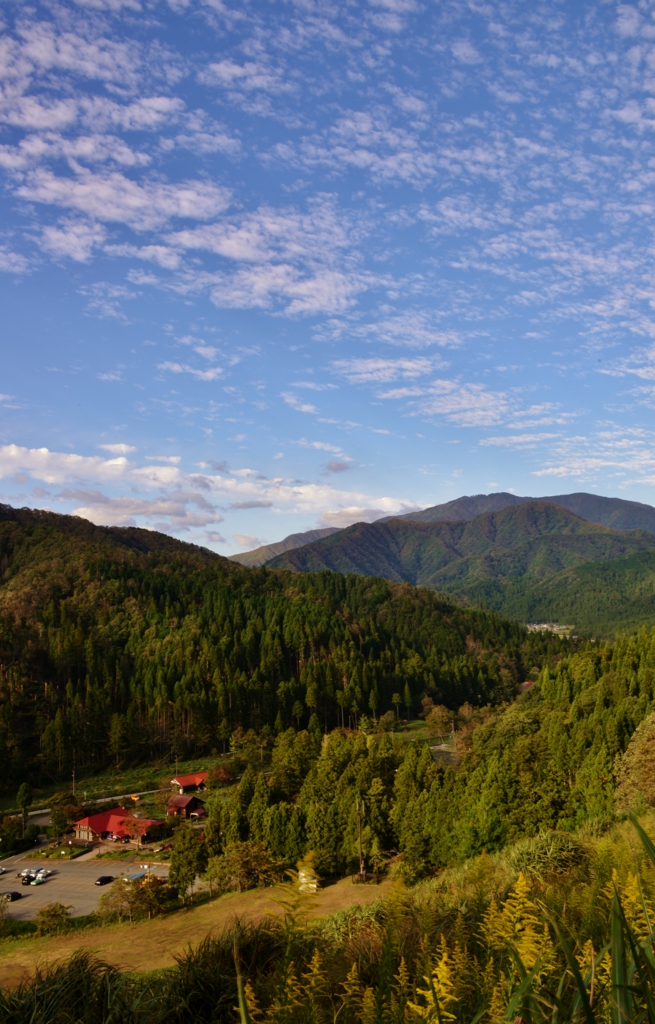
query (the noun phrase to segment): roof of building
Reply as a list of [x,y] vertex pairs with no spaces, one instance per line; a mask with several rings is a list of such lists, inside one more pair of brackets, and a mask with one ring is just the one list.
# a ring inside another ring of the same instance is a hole
[[198,799],[192,794],[187,795],[175,795],[170,798],[167,803],[167,807],[178,807],[183,808],[189,805],[193,801]]
[[199,785],[207,780],[208,772],[202,772],[186,775],[179,775],[171,780],[171,784],[175,784],[184,787],[194,785]]
[[162,824],[160,820],[154,820],[137,818],[128,810],[122,807],[118,807],[86,817],[75,822],[75,826],[85,826],[91,829],[96,834],[107,832],[117,835],[128,835],[124,828],[126,820],[137,822],[142,826],[140,831],[144,831],[150,826]]
[[128,809],[121,807],[116,807],[109,810],[98,813],[81,819],[74,823],[78,826],[87,826],[97,833],[110,831],[114,831],[123,825],[125,818],[132,816]]

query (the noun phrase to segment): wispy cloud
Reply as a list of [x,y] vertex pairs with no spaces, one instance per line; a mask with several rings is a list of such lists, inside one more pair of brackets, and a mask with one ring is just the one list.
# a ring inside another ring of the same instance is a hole
[[346,360],[335,360],[332,365],[335,372],[344,377],[351,383],[385,383],[400,379],[408,379],[413,380],[432,373],[434,369],[434,361],[425,357],[417,357],[408,359],[358,358]]
[[166,361],[157,365],[159,370],[176,374],[188,374],[199,380],[207,382],[212,382],[220,378],[224,375],[223,369],[217,366],[206,369],[197,368],[185,363]]
[[379,394],[381,398],[407,400],[408,407],[418,414],[428,417],[438,417],[463,427],[483,426],[500,423],[505,419],[510,409],[510,401],[505,393],[488,391],[482,384],[465,383],[455,380],[437,379],[428,385],[397,388]]

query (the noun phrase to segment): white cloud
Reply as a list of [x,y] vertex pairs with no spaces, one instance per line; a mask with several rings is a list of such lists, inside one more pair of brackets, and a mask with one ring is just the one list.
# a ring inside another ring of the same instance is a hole
[[252,550],[263,545],[266,541],[255,536],[243,533],[237,533],[233,535],[236,542],[240,547],[246,550]]
[[147,230],[163,226],[172,218],[208,219],[223,211],[229,203],[228,193],[224,188],[203,181],[191,181],[174,184],[147,182],[141,185],[118,172],[99,174],[80,168],[76,177],[58,177],[45,168],[30,173],[26,183],[17,189],[17,194],[28,200],[75,209],[99,220],[121,222],[137,230]]
[[456,59],[466,64],[475,64],[479,62],[481,58],[478,52],[472,44],[467,40],[460,40],[453,43],[451,50]]
[[194,367],[187,364],[183,364],[176,362],[167,361],[162,363],[158,364],[158,369],[178,374],[189,374],[199,380],[207,382],[215,381],[224,375],[223,369],[219,367],[213,367],[203,370]]
[[229,58],[221,61],[209,64],[205,70],[199,74],[199,78],[204,84],[217,85],[233,90],[248,92],[261,90],[269,94],[288,92],[292,90],[293,86],[285,80],[281,71],[261,62],[248,61],[240,64]]
[[48,98],[39,98],[32,96],[15,96],[0,105],[0,121],[18,127],[35,130],[58,129],[66,128],[75,122],[77,118],[77,103],[73,100],[55,100]]
[[124,7],[130,10],[139,11],[143,10],[139,0],[73,0],[79,6],[96,10],[121,11]]
[[[185,532],[191,528],[222,522],[224,518],[215,511],[202,495],[177,492],[167,496],[151,499],[143,499],[132,496],[110,497],[98,491],[88,490],[64,489],[58,497],[68,501],[82,500],[84,504],[73,509],[73,514],[87,519],[99,525],[119,525],[132,526],[136,525],[136,517],[144,517],[150,520],[163,516],[178,532]],[[188,505],[196,505],[201,511],[191,511]]]
[[[363,324],[344,320],[332,319],[316,331],[320,339],[337,339],[345,337],[352,337],[378,344],[382,343],[400,347],[414,348],[441,347],[457,347],[462,343],[459,333],[452,329],[445,329],[439,326],[440,313],[425,309],[408,309],[397,312],[390,312],[368,323]],[[434,361],[432,365],[440,365]]]
[[317,414],[318,410],[315,406],[308,403],[305,403],[292,393],[282,393],[282,397],[287,405],[296,410],[304,413],[313,414]]
[[[88,297],[87,311],[104,318],[123,320],[127,319],[122,309],[122,303],[137,298],[137,293],[122,285],[117,285],[110,282],[100,282],[80,288],[80,293]],[[114,376],[107,379],[116,379]]]
[[106,232],[102,225],[89,221],[75,220],[61,221],[59,226],[47,226],[43,229],[39,244],[42,249],[54,256],[65,256],[79,262],[85,262],[91,258],[94,248],[102,245],[106,237]]
[[340,454],[342,450],[340,446],[336,446],[326,442],[314,441],[308,441],[305,437],[296,442],[303,447],[309,447],[324,451],[326,451],[337,454]]
[[432,372],[435,366],[431,359],[424,357],[416,357],[411,359],[358,358],[337,360],[332,363],[335,372],[344,377],[351,383],[379,383],[388,382],[399,379],[416,379]]
[[287,315],[343,312],[352,305],[357,294],[369,288],[375,280],[372,274],[341,267],[344,259],[352,263],[358,232],[330,197],[320,197],[304,212],[292,208],[280,209],[265,206],[245,215],[175,232],[168,236],[168,242],[177,249],[207,251],[241,265],[233,272],[220,270],[213,273],[189,271],[181,279],[178,287],[193,290],[209,288],[212,300],[217,306],[240,308],[255,307],[268,308],[282,301]]
[[379,108],[373,112],[365,111],[349,111],[338,118],[334,125],[321,134],[305,138],[298,147],[286,143],[276,146],[273,153],[282,161],[300,165],[308,169],[322,165],[343,171],[354,169],[365,172],[379,182],[402,181],[421,187],[434,178],[437,171],[437,162],[434,152],[421,139],[414,129],[396,126],[391,122],[388,111]]
[[151,160],[147,154],[133,151],[120,137],[109,134],[80,135],[73,139],[67,138],[58,132],[51,131],[29,134],[15,146],[4,145],[0,146],[0,165],[11,171],[24,170],[44,161],[64,158],[73,166],[80,161],[90,163],[112,162],[124,166],[133,167],[146,166]]
[[180,254],[169,246],[157,245],[136,246],[129,244],[106,245],[103,250],[112,256],[129,257],[155,263],[161,267],[170,270],[175,270],[180,266],[181,260]]
[[79,109],[83,123],[99,131],[106,131],[111,128],[127,131],[152,131],[179,120],[185,108],[184,102],[178,97],[156,95],[141,97],[128,103],[121,104],[106,97],[90,96],[81,98]]
[[97,447],[116,455],[125,455],[137,451],[137,447],[124,443],[109,443],[97,445]]
[[270,308],[278,299],[285,303],[284,312],[288,315],[295,315],[343,312],[353,304],[356,294],[367,289],[368,281],[364,275],[353,275],[327,269],[306,274],[290,265],[280,264],[268,264],[261,266],[242,269],[231,275],[215,275],[210,297],[217,307],[247,308],[251,307]]
[[0,245],[0,272],[20,274],[29,271],[29,263],[25,256],[11,251]]
[[46,21],[25,23],[17,29],[22,41],[22,55],[41,70],[56,70],[70,72],[89,78],[131,84],[135,83],[140,60],[139,48],[133,42],[122,42],[100,37],[83,36],[74,32],[58,33],[54,25]]
[[554,441],[544,466],[533,473],[539,477],[574,478],[580,481],[593,481],[611,476],[619,486],[634,484],[655,485],[655,433],[641,428],[631,427],[624,428],[610,424],[607,429],[597,431],[591,434],[566,437]]
[[481,439],[478,443],[482,446],[488,446],[505,447],[519,450],[536,447],[543,442],[552,440],[562,435],[552,433],[541,433],[537,434],[530,434],[499,436]]
[[496,424],[505,419],[510,407],[507,395],[501,392],[490,392],[481,384],[464,384],[456,380],[441,380],[437,379],[428,385],[399,388],[381,393],[379,397],[387,399],[408,399],[410,406],[415,408],[416,412],[425,416],[438,416],[462,427],[481,426]]
[[[395,508],[350,506],[329,510],[323,513],[320,519],[320,525],[341,528],[345,528],[357,522],[364,522],[371,523],[389,514],[401,514],[406,511],[415,510],[416,506],[408,506],[393,502]],[[388,502],[388,499],[383,499],[380,506]]]
[[[122,453],[110,459],[8,445],[0,448],[0,477],[11,478],[23,484],[31,480],[62,487],[58,500],[75,503],[74,512],[99,523],[119,523],[130,525],[139,520],[160,530],[163,519],[174,533],[221,521],[215,504],[227,509],[272,508],[287,512],[322,516],[328,524],[340,524],[413,510],[417,506],[401,498],[374,495],[334,488],[327,483],[314,484],[262,476],[257,470],[246,468],[218,473],[186,473],[170,461],[137,465]],[[118,493],[105,494],[106,487]]]
[[17,473],[28,473],[35,478],[50,484],[61,484],[69,480],[88,478],[109,481],[118,480],[124,476],[130,465],[124,455],[108,460],[98,456],[82,456],[71,454],[52,452],[48,448],[30,449],[13,445],[0,446],[0,476],[12,476]]

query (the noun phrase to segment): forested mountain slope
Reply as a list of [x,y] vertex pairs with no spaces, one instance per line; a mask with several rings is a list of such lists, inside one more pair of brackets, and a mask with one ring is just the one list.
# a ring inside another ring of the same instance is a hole
[[[492,712],[463,705],[455,716],[457,743],[463,758],[456,769],[435,761],[427,745],[399,743],[394,735],[371,736],[334,730],[328,738],[290,730],[276,739],[270,774],[258,773],[258,748],[244,754],[251,767],[227,799],[211,800],[206,836],[212,852],[219,852],[236,839],[262,841],[274,856],[293,861],[306,850],[313,850],[321,873],[346,872],[355,868],[358,848],[358,803],[364,806],[363,841],[369,865],[392,849],[403,854],[403,871],[410,881],[483,852],[500,850],[512,842],[556,830],[573,831],[591,821],[600,830],[614,819],[617,774],[622,770],[622,758],[637,727],[655,711],[655,632],[617,639],[612,645],[591,645],[544,668],[537,682],[513,703]],[[652,727],[642,744],[651,766],[649,774],[640,767],[638,750],[629,762],[634,793],[642,789],[647,800],[655,801],[652,755],[647,743]]]
[[[655,550],[655,536],[643,530],[619,531],[585,520],[555,504],[540,501],[510,506],[498,512],[488,512],[472,520],[417,522],[398,518],[383,522],[356,524],[336,535],[273,559],[269,566],[304,572],[328,568],[338,572],[378,575],[448,592],[475,604],[484,604],[525,620],[564,619],[594,631],[608,632],[655,620],[655,608],[649,607],[649,596],[655,588],[650,559],[640,557]],[[611,574],[615,582],[611,590],[604,588],[603,579]],[[633,578],[639,566],[640,583]],[[620,571],[614,563],[623,560]]]
[[452,708],[466,701],[487,704],[511,698],[526,675],[563,648],[489,612],[463,610],[436,594],[380,580],[321,573],[305,575],[244,568],[212,553],[149,531],[109,529],[57,514],[4,509],[0,523],[0,785],[10,786],[28,770],[67,778],[74,757],[79,772],[99,769],[110,759],[125,761],[223,749],[237,728],[275,731],[312,722],[318,730],[391,710],[396,692],[409,711],[417,710],[425,693]]
[[337,528],[329,527],[322,529],[311,530],[290,535],[279,542],[260,546],[250,551],[229,556],[230,560],[237,562],[243,566],[256,567],[269,561],[276,556],[285,552],[308,544],[341,531]]

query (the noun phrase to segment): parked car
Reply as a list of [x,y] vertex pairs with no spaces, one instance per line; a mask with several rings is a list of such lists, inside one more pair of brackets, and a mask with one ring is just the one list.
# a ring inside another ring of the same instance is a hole
[[108,875],[103,875],[96,878],[95,884],[100,886],[108,884],[114,881],[114,876]]
[[46,878],[38,874],[33,877],[30,884],[34,886],[43,884],[46,882]]
[[0,875],[1,875],[7,872],[7,870],[5,867],[1,866],[0,867]]
[[30,874],[26,874],[22,876],[21,883],[24,886],[31,884],[35,877],[34,875]]
[[22,897],[22,893],[15,891],[10,891],[2,894],[2,898],[8,902],[12,902],[17,900]]
[[36,872],[36,876],[39,877],[46,878],[52,875],[52,871],[45,868],[41,868]]

